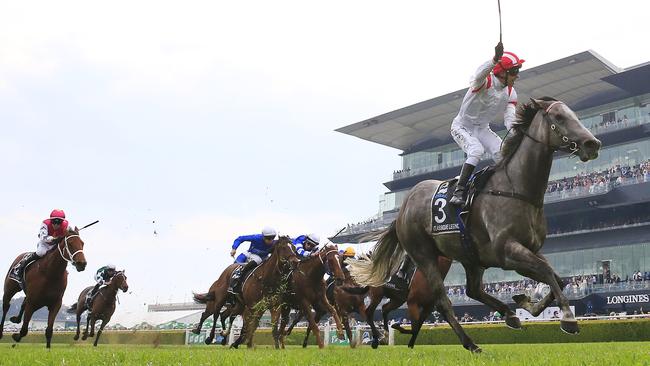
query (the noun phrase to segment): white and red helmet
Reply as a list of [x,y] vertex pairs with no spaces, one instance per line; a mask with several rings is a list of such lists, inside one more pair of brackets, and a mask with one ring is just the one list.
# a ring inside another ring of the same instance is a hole
[[516,68],[520,68],[525,61],[524,59],[519,59],[518,56],[511,52],[504,52],[504,53],[500,60],[497,64],[493,69],[493,74],[497,75],[505,71]]
[[65,219],[65,214],[63,210],[58,209],[54,209],[51,213],[50,215],[50,219]]

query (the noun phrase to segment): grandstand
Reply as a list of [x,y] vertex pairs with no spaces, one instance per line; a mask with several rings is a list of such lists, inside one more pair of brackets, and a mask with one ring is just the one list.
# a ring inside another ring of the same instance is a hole
[[[593,51],[586,51],[522,71],[515,86],[521,103],[531,97],[551,96],[563,101],[575,111],[584,124],[604,143],[599,158],[587,163],[563,153],[556,153],[545,198],[545,213],[547,217],[549,234],[542,251],[558,273],[570,283],[566,290],[578,314],[645,311],[650,309],[650,62],[624,69],[618,68]],[[340,128],[335,131],[401,150],[402,165],[384,185],[389,191],[380,197],[378,214],[358,224],[350,225],[333,240],[338,243],[358,243],[364,235],[384,229],[395,219],[403,199],[414,185],[425,179],[444,180],[457,175],[466,157],[452,139],[449,132],[451,122],[457,113],[466,89],[462,89]],[[494,290],[504,299],[509,299],[513,291],[527,291],[537,294],[544,289],[512,272],[489,268],[485,273],[486,288]],[[461,265],[454,262],[446,280],[457,314],[468,312],[479,318],[490,312],[487,308],[464,296],[465,275]],[[505,132],[502,121],[494,121],[493,130],[503,137]],[[484,160],[479,168],[490,162]]]

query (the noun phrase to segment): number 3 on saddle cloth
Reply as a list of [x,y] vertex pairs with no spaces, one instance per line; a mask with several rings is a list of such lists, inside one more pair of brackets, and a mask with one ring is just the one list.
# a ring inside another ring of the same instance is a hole
[[461,234],[461,244],[464,250],[472,254],[471,257],[478,259],[478,254],[476,248],[468,234],[469,229],[467,226],[468,219],[473,199],[481,190],[486,184],[488,180],[494,172],[493,168],[489,166],[475,173],[470,179],[467,196],[466,204],[460,207],[449,204],[457,183],[457,179],[448,180],[441,183],[431,199],[432,215],[432,222],[431,229],[433,235],[457,233]]

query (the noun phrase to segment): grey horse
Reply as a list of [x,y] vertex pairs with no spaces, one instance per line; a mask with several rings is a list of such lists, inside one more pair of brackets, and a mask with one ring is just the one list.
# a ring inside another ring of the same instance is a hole
[[574,112],[563,103],[552,98],[544,97],[530,102],[518,108],[516,124],[513,128],[514,133],[503,142],[502,153],[503,158],[495,167],[495,171],[479,194],[474,197],[468,221],[470,234],[475,250],[469,250],[461,243],[460,234],[432,235],[432,221],[431,198],[442,181],[426,180],[416,185],[404,200],[397,218],[388,229],[379,234],[371,261],[358,261],[352,264],[351,273],[360,285],[376,286],[384,283],[389,276],[396,271],[404,255],[409,255],[432,287],[437,307],[455,332],[466,349],[476,353],[482,351],[467,335],[457,321],[444,287],[443,279],[438,268],[438,257],[443,256],[460,261],[466,272],[468,296],[485,304],[504,315],[506,324],[511,328],[520,329],[521,323],[509,306],[483,291],[482,279],[485,269],[495,267],[510,270],[550,286],[551,292],[538,303],[532,304],[526,295],[512,297],[518,305],[536,316],[556,298],[562,311],[561,329],[570,334],[578,333],[579,329],[566,297],[562,291],[565,285],[540,251],[545,240],[547,227],[543,207],[543,200],[555,151],[563,151],[577,156],[584,162],[597,158],[601,143],[582,124]]

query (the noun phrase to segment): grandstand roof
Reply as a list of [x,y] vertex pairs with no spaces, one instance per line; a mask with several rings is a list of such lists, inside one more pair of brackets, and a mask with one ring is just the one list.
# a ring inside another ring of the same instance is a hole
[[[632,95],[640,88],[648,88],[647,82],[644,86],[640,80],[646,80],[650,73],[650,65],[641,65],[624,70],[618,68],[593,51],[589,50],[522,71],[516,85],[519,101],[525,101],[531,96],[551,96],[561,100],[577,111],[620,99]],[[335,131],[358,137],[362,139],[399,149],[405,152],[416,151],[429,147],[450,143],[449,125],[458,112],[460,105],[467,88],[456,91],[340,128]],[[639,85],[632,90],[624,90],[619,86],[630,78],[636,80]]]

